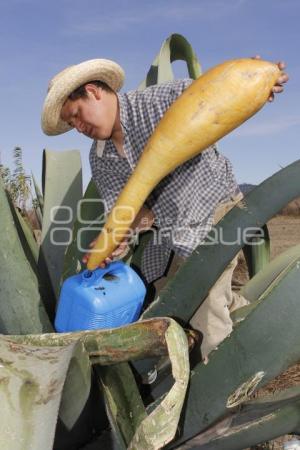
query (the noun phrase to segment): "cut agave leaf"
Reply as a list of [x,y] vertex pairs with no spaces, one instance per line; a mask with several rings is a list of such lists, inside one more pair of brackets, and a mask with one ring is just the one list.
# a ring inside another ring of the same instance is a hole
[[22,229],[22,233],[19,233],[20,240],[23,241],[25,240],[27,244],[31,254],[29,256],[28,254],[28,259],[33,258],[36,268],[35,266],[36,270],[37,268],[39,253],[39,246],[33,235],[33,234],[32,230],[28,224],[24,219],[18,210],[14,208],[13,214],[15,222],[18,221],[19,225]]
[[[80,155],[79,151],[71,151],[57,152],[45,150],[43,157],[43,176],[44,206],[42,236],[42,241],[40,249],[40,255],[39,266],[41,273],[48,272],[56,299],[58,298],[60,287],[60,280],[63,268],[64,254],[68,246],[72,241],[72,231],[74,222],[76,218],[78,201],[82,199],[82,175]],[[55,305],[48,305],[51,312],[51,317],[54,313]]]
[[0,331],[5,334],[15,334],[42,333],[52,331],[52,327],[44,307],[40,291],[39,281],[35,272],[29,263],[20,240],[5,191],[0,178],[0,212],[1,216],[0,225],[0,253],[2,264],[0,270]]
[[103,203],[97,191],[95,183],[91,180],[86,190],[84,197],[78,205],[77,214],[77,219],[74,224],[73,229],[73,239],[66,252],[64,258],[62,277],[62,281],[71,276],[79,272],[85,268],[81,261],[82,257],[89,248],[89,244],[100,232],[103,225],[104,217],[104,210]]
[[235,414],[231,414],[227,417],[193,439],[180,446],[180,450],[190,450],[196,448],[200,450],[239,450],[255,446],[288,434],[295,434],[299,433],[300,425],[300,387],[298,386],[275,394],[271,396],[255,399],[245,403]]
[[181,436],[171,448],[206,430],[216,422],[244,403],[258,387],[262,387],[288,368],[299,361],[300,355],[299,343],[300,339],[300,321],[299,292],[300,288],[299,271],[300,257],[286,267],[270,287],[266,289],[259,302],[243,321],[237,324],[230,336],[225,339],[216,350],[210,354],[206,363],[199,363],[192,369],[190,385],[184,411]]
[[[102,358],[102,364],[114,364],[114,369],[104,371],[102,380],[114,421],[120,429],[125,440],[135,443],[129,448],[137,448],[136,442],[142,442],[142,449],[152,449],[152,440],[156,443],[155,448],[160,448],[174,437],[185,395],[189,378],[189,368],[187,339],[184,332],[176,322],[166,317],[132,324],[125,327],[107,330],[96,330],[68,333],[16,336],[0,336],[0,351],[6,400],[2,409],[5,416],[0,424],[0,435],[4,440],[4,448],[8,448],[12,438],[15,450],[29,449],[36,450],[53,448],[53,441],[58,409],[66,376],[72,357],[82,359],[81,364],[87,384],[90,367],[85,353]],[[169,355],[172,365],[175,384],[166,397],[150,415],[146,414],[132,375],[127,365],[116,366],[115,363],[159,353]],[[62,403],[61,412],[67,423],[71,426],[76,418],[72,411],[67,411]],[[76,386],[67,385],[65,393],[68,397],[75,392]],[[75,404],[76,414],[79,415],[78,404]],[[84,388],[79,390],[81,398]],[[57,448],[63,448],[58,443]]]

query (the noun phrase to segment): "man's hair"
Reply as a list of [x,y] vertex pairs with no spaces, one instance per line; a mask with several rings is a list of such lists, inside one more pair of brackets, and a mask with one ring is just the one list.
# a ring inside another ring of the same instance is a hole
[[75,90],[69,95],[68,99],[73,100],[73,101],[83,97],[87,97],[86,84],[92,84],[103,89],[104,90],[108,92],[113,92],[113,90],[104,82],[97,80],[95,81],[91,81],[82,85]]

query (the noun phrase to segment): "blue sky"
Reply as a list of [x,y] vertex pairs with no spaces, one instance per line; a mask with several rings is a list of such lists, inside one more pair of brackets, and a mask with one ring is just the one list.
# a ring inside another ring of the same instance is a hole
[[[35,0],[0,0],[0,51],[1,55],[0,88],[2,109],[0,142],[1,162],[10,166],[12,149],[17,145],[23,147],[24,163],[28,173],[31,169],[39,180],[41,175],[42,149],[47,148],[53,150],[77,149],[81,151],[85,185],[90,177],[88,156],[91,140],[73,131],[57,137],[46,137],[40,129],[40,114],[48,83],[52,76],[66,66],[96,57],[113,59],[123,66],[126,74],[125,91],[135,88],[144,78],[150,64],[158,52],[163,40],[173,33],[181,33],[190,41],[205,70],[227,59],[252,56],[256,54],[273,61],[283,60],[287,63],[290,79],[284,94],[279,95],[274,103],[268,104],[252,119],[220,141],[219,150],[231,159],[239,182],[258,183],[284,166],[299,158],[300,102],[299,80],[300,76],[300,1],[296,0],[179,0],[165,1],[112,0],[104,2],[100,0],[54,0],[47,2]],[[186,75],[184,64],[178,61],[173,68],[177,77]]]

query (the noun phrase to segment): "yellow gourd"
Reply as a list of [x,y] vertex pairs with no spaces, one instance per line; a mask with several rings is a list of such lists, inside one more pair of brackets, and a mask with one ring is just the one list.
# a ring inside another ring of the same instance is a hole
[[111,254],[123,239],[140,209],[151,192],[161,180],[178,166],[197,155],[255,114],[266,102],[274,85],[281,73],[277,65],[263,60],[247,59],[239,59],[225,62],[209,70],[192,83],[171,106],[160,121],[145,147],[137,164],[134,171],[119,196],[100,234],[90,255],[87,265],[88,269],[93,270],[107,257]]

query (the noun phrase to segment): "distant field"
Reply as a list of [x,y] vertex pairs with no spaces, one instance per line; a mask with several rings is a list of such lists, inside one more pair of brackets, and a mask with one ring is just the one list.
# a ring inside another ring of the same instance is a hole
[[268,226],[270,234],[271,242],[271,258],[273,258],[279,254],[283,251],[292,246],[300,243],[300,212],[296,215],[280,215],[275,217],[269,221]]

